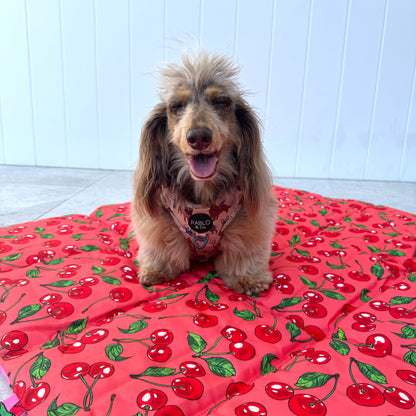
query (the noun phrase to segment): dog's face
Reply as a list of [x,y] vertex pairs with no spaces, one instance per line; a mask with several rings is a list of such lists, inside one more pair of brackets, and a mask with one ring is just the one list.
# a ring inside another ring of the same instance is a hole
[[229,91],[212,83],[207,85],[188,85],[178,89],[169,99],[167,106],[168,127],[170,132],[172,142],[182,153],[192,178],[196,181],[209,181],[214,179],[216,175],[225,169],[230,167],[232,153],[236,150],[238,137],[236,133],[235,105]]

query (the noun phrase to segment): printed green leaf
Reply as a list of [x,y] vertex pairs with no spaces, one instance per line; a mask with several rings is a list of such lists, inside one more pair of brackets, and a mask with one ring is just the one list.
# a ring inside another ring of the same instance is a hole
[[309,373],[305,373],[299,377],[297,382],[294,384],[298,387],[305,388],[311,388],[320,387],[326,384],[333,376],[331,375],[315,372],[307,372]]
[[403,252],[403,251],[391,249],[392,250],[386,250],[386,251],[389,255],[397,257],[402,257],[407,255]]
[[185,297],[183,296],[188,294],[170,294],[159,298],[157,299],[159,300],[165,300],[174,299],[180,297]]
[[99,209],[99,210],[95,212],[95,217],[97,218],[101,218],[103,216],[102,209]]
[[9,262],[14,261],[18,259],[22,256],[22,253],[19,253],[15,254],[9,255],[3,258],[2,260],[5,261]]
[[410,350],[405,354],[403,358],[405,362],[414,366],[416,366],[416,352],[412,350]]
[[407,326],[405,326],[401,328],[402,334],[397,333],[393,333],[396,335],[402,338],[407,339],[411,339],[416,338],[416,328],[405,325]]
[[40,234],[40,237],[46,239],[53,239],[54,237],[54,235],[50,234]]
[[87,324],[88,320],[88,318],[84,318],[86,319],[79,319],[72,322],[63,333],[71,335],[76,335],[82,332],[85,328]]
[[415,297],[396,296],[390,299],[390,303],[396,305],[404,304],[408,304],[412,302],[412,301],[416,299]]
[[350,347],[345,343],[341,341],[334,339],[328,344],[335,350],[335,351],[344,356],[348,355],[350,351]]
[[409,273],[408,280],[414,283],[416,283],[416,273],[411,273],[410,275]]
[[236,308],[234,308],[233,312],[236,316],[241,318],[247,321],[253,321],[256,317],[256,315],[252,312],[246,309],[244,309],[240,311]]
[[83,235],[84,234],[78,233],[80,234],[75,234],[71,236],[71,238],[77,241],[81,240]]
[[92,271],[96,274],[101,274],[105,272],[107,270],[103,268],[98,266],[92,266]]
[[136,333],[144,329],[148,326],[148,323],[146,321],[142,320],[138,320],[130,324],[129,328],[127,329],[118,328],[120,332],[124,333],[125,334],[131,334]]
[[35,232],[38,233],[40,233],[44,231],[45,229],[46,228],[40,227],[39,226],[35,228]]
[[31,376],[38,380],[42,379],[42,378],[49,370],[51,365],[51,361],[41,353],[32,365],[29,371]]
[[340,328],[338,328],[337,333],[332,335],[332,338],[335,339],[343,340],[347,340],[344,330],[343,330]]
[[361,301],[365,303],[371,301],[372,298],[367,295],[367,294],[369,291],[370,290],[365,288],[361,290],[360,297]]
[[346,298],[342,295],[340,293],[328,290],[322,290],[319,292],[330,298],[340,300],[345,300]]
[[35,315],[42,307],[41,305],[37,304],[31,304],[24,307],[19,310],[17,320],[19,320]]
[[88,252],[100,250],[100,248],[96,246],[92,245],[85,245],[81,247],[81,251],[82,250],[86,252]]
[[205,295],[208,300],[213,303],[217,303],[219,299],[219,296],[215,293],[213,292],[207,287],[205,291]]
[[113,361],[120,362],[118,361],[123,361],[131,357],[122,357],[121,354],[122,354],[124,350],[121,344],[117,343],[118,344],[110,344],[106,346],[105,351],[108,358]]
[[371,365],[355,360],[356,363],[359,369],[364,376],[371,381],[381,384],[385,384],[388,382],[387,381],[383,373],[381,373],[378,369]]
[[203,338],[199,335],[188,331],[188,335],[187,340],[190,347],[194,352],[199,353],[200,353],[206,348],[207,344]]
[[296,249],[295,251],[300,255],[306,257],[310,257],[310,253],[306,250],[304,250]]
[[380,264],[376,263],[377,264],[372,265],[371,270],[370,268],[372,274],[376,276],[379,280],[381,278],[384,273],[384,269],[383,268]]
[[121,283],[119,279],[111,277],[112,276],[101,276],[104,282],[108,284],[117,285],[121,285]]
[[381,250],[371,245],[367,245],[368,249],[373,253],[375,254],[381,252]]
[[198,280],[198,283],[209,283],[211,279],[216,278],[218,278],[218,275],[216,271],[209,271],[205,277],[203,278]]
[[160,377],[169,376],[175,373],[176,369],[167,367],[162,367],[150,366],[152,367],[148,367],[143,373],[137,374],[137,377],[149,376],[154,377]]
[[297,336],[298,336],[301,334],[301,330],[300,329],[296,324],[292,322],[288,322],[285,327],[288,331],[290,333],[291,337],[290,341],[293,342]]
[[13,414],[8,411],[3,402],[1,403],[0,404],[0,416],[13,416]]
[[319,211],[319,215],[320,213],[323,217],[324,216],[327,214],[327,210],[326,209],[322,209]]
[[58,258],[56,259],[52,259],[52,260],[48,262],[47,261],[43,261],[42,260],[43,264],[50,266],[61,264],[65,261],[64,260],[63,258]]
[[59,406],[57,404],[57,400],[59,396],[57,396],[51,403],[48,408],[47,412],[47,416],[74,416],[78,411],[81,407],[75,404],[71,403],[65,403]]
[[231,377],[236,375],[236,373],[235,369],[230,361],[224,358],[220,357],[210,357],[203,359],[207,362],[208,366],[212,373],[218,376],[223,377]]
[[48,341],[42,345],[41,349],[49,349],[54,348],[60,345],[60,342],[58,336],[56,336],[53,340],[49,341]]
[[70,280],[61,280],[57,281],[43,285],[44,286],[51,287],[62,288],[72,286],[76,284],[77,282]]
[[300,276],[300,278],[303,284],[309,287],[314,288],[315,288],[317,284],[313,281],[306,277],[302,276]]
[[261,363],[261,375],[265,375],[272,372],[276,372],[277,370],[278,369],[271,364],[271,363],[274,359],[278,359],[279,358],[275,355],[270,353],[264,356]]
[[300,238],[299,234],[295,234],[292,238],[290,242],[290,245],[293,245],[291,246],[295,245],[300,242]]
[[291,298],[286,298],[282,300],[279,304],[272,307],[272,309],[278,310],[276,309],[283,309],[297,304],[301,302],[303,298],[299,297],[293,297]]
[[342,265],[338,265],[332,264],[327,261],[326,260],[326,265],[332,269],[338,269],[336,270],[345,269],[345,265],[341,264]]
[[35,278],[40,274],[40,270],[36,269],[31,269],[26,272],[26,276],[30,278]]
[[320,227],[320,224],[315,220],[311,220],[310,223],[311,225],[315,226]]

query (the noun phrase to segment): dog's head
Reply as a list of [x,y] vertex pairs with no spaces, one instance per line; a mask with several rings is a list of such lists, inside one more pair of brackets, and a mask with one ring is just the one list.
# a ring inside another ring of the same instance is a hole
[[158,189],[162,185],[169,186],[185,198],[201,203],[207,203],[215,199],[218,193],[226,191],[235,184],[241,187],[244,193],[244,203],[250,215],[255,215],[259,207],[260,193],[270,185],[269,176],[263,159],[258,119],[243,97],[235,78],[239,71],[227,57],[200,52],[193,57],[183,56],[183,66],[173,64],[167,66],[162,70],[161,103],[156,106],[142,130],[139,165],[136,176],[136,202],[138,197],[149,213],[155,212],[157,203]]

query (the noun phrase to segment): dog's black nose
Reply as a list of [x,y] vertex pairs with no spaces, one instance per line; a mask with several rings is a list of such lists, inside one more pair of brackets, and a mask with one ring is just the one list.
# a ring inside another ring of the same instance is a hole
[[203,150],[209,147],[212,142],[212,131],[206,127],[191,129],[187,132],[186,136],[188,144],[195,150]]

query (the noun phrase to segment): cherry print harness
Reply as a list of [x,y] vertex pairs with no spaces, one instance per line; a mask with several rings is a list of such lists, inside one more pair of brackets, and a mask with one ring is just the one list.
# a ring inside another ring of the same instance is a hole
[[190,244],[193,254],[198,257],[206,260],[216,254],[222,236],[225,229],[235,217],[241,208],[242,194],[241,190],[237,189],[223,194],[208,207],[187,202],[183,205],[178,204],[174,194],[168,191],[164,194],[163,202],[166,210],[172,217],[176,224]]

